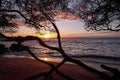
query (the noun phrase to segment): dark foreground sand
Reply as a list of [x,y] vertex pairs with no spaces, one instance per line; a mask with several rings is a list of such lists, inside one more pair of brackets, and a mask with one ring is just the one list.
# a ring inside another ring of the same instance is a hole
[[[23,58],[6,58],[0,57],[0,80],[24,80],[30,77],[31,76],[35,75],[39,73],[48,71],[50,68],[50,67],[33,59]],[[62,66],[59,69],[60,71],[65,73],[65,74],[70,76],[71,77],[75,80],[101,80],[97,78],[99,77],[94,74],[89,72],[84,69],[72,64],[66,64]],[[64,80],[66,79],[62,78],[55,73],[54,72],[51,76],[54,78],[52,79],[48,79],[51,80]],[[39,80],[43,80],[42,78],[38,78],[40,79],[36,79]],[[56,63],[55,63],[53,64],[58,64]],[[51,63],[53,63],[52,61]]]

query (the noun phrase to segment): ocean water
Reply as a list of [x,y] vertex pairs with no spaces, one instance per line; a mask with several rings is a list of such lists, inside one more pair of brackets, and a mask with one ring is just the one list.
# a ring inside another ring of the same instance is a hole
[[[120,38],[62,38],[62,46],[68,56],[69,56],[84,62],[89,65],[89,64],[96,64],[96,63],[100,65],[100,64],[104,64],[112,66],[116,68],[120,69]],[[56,51],[50,50],[46,48],[41,46],[37,41],[26,41],[28,42],[24,42],[23,45],[28,46],[29,46],[31,51],[35,53],[35,55],[36,55],[40,58],[46,58],[44,57],[50,58],[56,60],[61,60],[62,58],[61,54]],[[29,53],[25,51],[19,52],[13,52],[9,50],[8,51],[4,56],[19,57],[32,57],[28,54]],[[44,40],[46,44],[47,44],[51,46],[57,47],[58,45],[57,40],[55,39],[48,39]],[[10,42],[0,41],[0,44],[4,44],[9,48],[11,44],[16,43],[14,42]],[[95,65],[91,65],[93,66]]]

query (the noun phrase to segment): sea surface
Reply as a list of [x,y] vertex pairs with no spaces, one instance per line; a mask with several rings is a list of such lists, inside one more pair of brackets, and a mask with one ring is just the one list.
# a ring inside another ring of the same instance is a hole
[[[120,69],[120,38],[62,38],[62,46],[65,51],[66,54],[71,57],[79,60],[84,62],[84,63],[93,67],[99,68],[94,64],[97,64],[97,66],[101,66],[99,65],[103,64],[114,67]],[[50,59],[54,61],[59,61],[63,59],[63,58],[59,52],[47,49],[47,48],[41,46],[38,42],[33,40],[34,41],[27,41],[22,44],[30,47],[30,49],[37,57],[42,58],[46,58]],[[7,57],[31,57],[28,52],[24,51],[20,52],[12,52],[12,51],[8,49],[8,51],[4,56]],[[44,39],[44,42],[49,45],[51,46],[58,47],[57,39]],[[0,41],[0,44],[5,44],[6,47],[9,48],[11,45],[12,44],[16,42],[12,42]]]

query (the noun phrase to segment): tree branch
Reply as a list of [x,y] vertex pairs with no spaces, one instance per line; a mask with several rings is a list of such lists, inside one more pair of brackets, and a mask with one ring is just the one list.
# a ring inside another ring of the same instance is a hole
[[16,10],[12,10],[0,9],[0,12],[15,12],[19,14],[27,21],[28,20],[27,17],[24,16],[20,11]]

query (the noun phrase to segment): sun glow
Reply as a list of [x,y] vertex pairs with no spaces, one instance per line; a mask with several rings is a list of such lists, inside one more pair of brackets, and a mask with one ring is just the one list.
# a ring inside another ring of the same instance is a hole
[[48,61],[48,58],[46,57],[43,59],[46,61]]
[[46,34],[42,36],[45,38],[51,38],[53,36],[49,33],[44,33]]
[[56,33],[50,32],[51,31],[46,31],[43,36],[42,34],[40,37],[48,39],[51,38],[56,38]]

